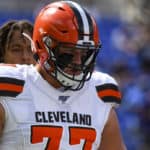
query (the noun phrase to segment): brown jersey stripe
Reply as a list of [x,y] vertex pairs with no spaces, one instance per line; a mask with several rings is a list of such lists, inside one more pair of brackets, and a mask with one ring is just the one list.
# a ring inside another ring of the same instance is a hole
[[121,103],[121,99],[111,96],[104,96],[106,97],[102,97],[102,100],[107,103],[107,102],[110,103],[108,102],[120,104]]
[[1,91],[0,89],[0,96],[4,96],[15,97],[19,94],[20,94],[20,92],[8,91]]
[[106,83],[108,84],[104,84],[102,85],[96,86],[96,89],[98,92],[105,89],[113,89],[117,91],[119,90],[117,85],[110,83]]
[[23,86],[21,85],[17,85],[5,83],[3,84],[4,83],[0,83],[0,91],[8,91],[21,92],[23,90]]
[[12,84],[19,85],[23,86],[24,84],[24,80],[14,78],[8,77],[0,77],[0,83],[4,84],[7,83]]

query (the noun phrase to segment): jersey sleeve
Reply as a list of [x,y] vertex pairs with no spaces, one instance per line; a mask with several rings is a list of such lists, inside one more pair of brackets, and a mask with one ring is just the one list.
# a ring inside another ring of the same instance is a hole
[[24,83],[25,85],[25,80],[24,80],[22,75],[21,72],[20,73],[15,65],[7,65],[1,64],[0,67],[0,96],[16,97],[18,95],[23,91]]
[[109,75],[108,74],[95,72],[93,76],[95,81],[95,86],[97,94],[100,99],[106,103],[107,103],[113,106],[114,107],[118,107],[121,103],[121,92],[119,88],[118,84],[114,78]]

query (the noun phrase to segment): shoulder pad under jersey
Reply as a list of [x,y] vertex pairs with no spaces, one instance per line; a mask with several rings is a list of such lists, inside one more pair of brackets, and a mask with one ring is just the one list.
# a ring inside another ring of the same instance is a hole
[[118,85],[114,78],[107,74],[106,73],[98,72],[95,71],[92,76],[92,78],[94,81],[95,86],[97,94],[98,94],[98,97],[106,103],[110,104],[114,107],[118,107],[121,102],[121,93],[119,89]]

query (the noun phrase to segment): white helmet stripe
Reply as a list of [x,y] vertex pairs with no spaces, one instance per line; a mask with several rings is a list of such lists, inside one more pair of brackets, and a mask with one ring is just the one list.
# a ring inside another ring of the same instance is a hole
[[78,4],[74,2],[70,1],[64,1],[68,3],[76,15],[77,17],[78,24],[80,28],[81,35],[79,35],[79,40],[88,41],[90,37],[89,35],[91,35],[91,31],[94,31],[92,30],[93,26],[91,26],[92,24],[92,20],[91,18],[87,18],[89,17],[84,9]]

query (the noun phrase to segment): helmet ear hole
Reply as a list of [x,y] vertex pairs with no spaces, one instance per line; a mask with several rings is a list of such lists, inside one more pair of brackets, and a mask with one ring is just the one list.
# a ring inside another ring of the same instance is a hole
[[42,38],[43,42],[47,48],[52,49],[56,47],[58,43],[57,41],[48,36],[45,36]]
[[51,48],[52,44],[52,39],[48,36],[44,36],[42,40],[43,40],[44,44],[49,48]]

